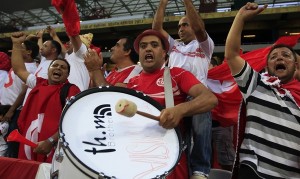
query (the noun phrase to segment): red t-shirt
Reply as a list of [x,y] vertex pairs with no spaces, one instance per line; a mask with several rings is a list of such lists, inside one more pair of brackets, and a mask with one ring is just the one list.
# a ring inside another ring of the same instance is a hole
[[[160,69],[151,74],[149,73],[142,72],[141,74],[137,76],[132,78],[127,85],[128,88],[143,92],[145,94],[149,96],[158,102],[163,106],[165,106],[165,99],[164,88],[163,77],[164,69]],[[189,72],[182,69],[180,68],[174,67],[170,69],[172,85],[172,89],[174,98],[174,101],[175,105],[186,101],[186,98],[189,91],[191,87],[195,85],[200,83],[200,81],[196,79],[194,75]]]
[[130,78],[131,78],[137,75],[141,72],[141,67],[136,65],[131,65],[133,66],[130,66],[120,70],[116,70],[116,68],[115,68],[110,72],[106,78],[106,80],[109,84],[114,86],[117,83],[123,83],[127,84]]
[[[128,88],[143,92],[145,94],[151,97],[158,102],[163,106],[165,106],[165,101],[164,88],[163,77],[164,69],[160,69],[151,74],[143,72],[139,75],[131,79],[127,85]],[[170,71],[171,75],[172,87],[175,105],[186,101],[187,95],[192,86],[200,83],[200,81],[196,79],[194,75],[189,72],[177,67],[173,67]],[[188,172],[188,165],[187,158],[185,152],[182,153],[180,160],[175,168],[167,178],[170,179],[187,179],[189,175]],[[183,123],[181,122],[179,127],[182,128]]]

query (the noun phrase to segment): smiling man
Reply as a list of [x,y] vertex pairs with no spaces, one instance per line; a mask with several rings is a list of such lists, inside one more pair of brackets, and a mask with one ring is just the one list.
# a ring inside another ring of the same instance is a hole
[[[300,83],[293,76],[296,70],[297,61],[296,54],[293,49],[288,46],[279,44],[272,47],[267,58],[267,73],[260,74],[252,69],[250,65],[240,56],[241,37],[243,26],[247,20],[262,12],[267,6],[258,7],[257,3],[248,3],[241,8],[237,14],[229,32],[226,42],[225,51],[225,57],[228,61],[231,72],[237,83],[241,92],[246,105],[246,123],[244,131],[244,135],[238,137],[239,139],[238,150],[239,158],[235,161],[241,163],[234,169],[238,169],[238,179],[278,178],[300,178],[300,168],[299,164],[300,158],[300,150],[299,146],[300,140],[300,126],[299,122],[300,116]],[[240,126],[244,126],[240,121]]]
[[[63,106],[60,101],[60,91],[65,83],[69,83],[67,79],[70,72],[70,66],[66,60],[62,59],[56,59],[51,62],[48,71],[48,80],[31,74],[26,70],[22,54],[23,49],[22,44],[26,37],[23,32],[17,32],[12,34],[11,38],[13,43],[12,58],[12,66],[15,73],[28,87],[32,88],[25,103],[18,119],[18,125],[20,133],[28,139],[38,144],[38,146],[34,149],[29,146],[20,143],[18,158],[51,163],[54,150],[53,146],[58,139],[58,135],[59,121]],[[69,89],[67,97],[73,96],[80,92],[79,88],[73,84]]]

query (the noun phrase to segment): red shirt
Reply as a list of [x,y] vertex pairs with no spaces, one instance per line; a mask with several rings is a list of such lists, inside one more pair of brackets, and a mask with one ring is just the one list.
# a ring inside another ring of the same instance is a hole
[[117,83],[123,83],[127,84],[130,78],[131,78],[137,75],[141,72],[141,67],[136,65],[131,65],[133,66],[130,66],[120,70],[116,70],[116,68],[115,68],[110,72],[106,78],[106,80],[109,84],[114,86]]
[[[165,106],[165,99],[164,88],[163,77],[164,69],[159,69],[161,70],[158,70],[153,73],[147,73],[143,72],[139,75],[135,77],[132,78],[127,85],[128,88],[143,92],[145,94],[149,96],[158,102],[163,106]],[[191,73],[180,68],[174,67],[170,69],[172,85],[172,89],[174,98],[174,101],[175,105],[186,101],[186,98],[189,91],[191,87],[195,85],[200,83],[200,81],[196,79],[194,75]]]

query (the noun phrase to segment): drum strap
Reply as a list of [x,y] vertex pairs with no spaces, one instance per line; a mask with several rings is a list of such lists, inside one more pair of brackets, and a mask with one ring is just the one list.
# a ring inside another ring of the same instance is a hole
[[62,87],[60,91],[60,99],[62,107],[63,108],[64,108],[66,101],[66,99],[68,94],[69,88],[74,84],[69,83],[65,83]]
[[164,81],[164,86],[165,98],[165,102],[166,108],[173,107],[174,107],[174,100],[172,88],[172,84],[170,72],[170,68],[167,66],[165,66],[164,69],[164,77],[163,75]]

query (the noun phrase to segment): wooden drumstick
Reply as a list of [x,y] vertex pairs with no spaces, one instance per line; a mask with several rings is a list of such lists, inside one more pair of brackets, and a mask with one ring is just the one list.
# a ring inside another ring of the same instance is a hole
[[116,112],[120,114],[128,117],[132,117],[136,114],[138,114],[145,117],[158,121],[160,120],[159,117],[160,116],[155,116],[151,114],[145,112],[139,111],[138,112],[137,107],[135,103],[131,101],[124,99],[122,99],[118,101],[115,107]]
[[155,116],[151,114],[145,112],[139,111],[137,109],[136,113],[140,115],[154,120],[159,121],[160,121],[160,120],[159,116]]

